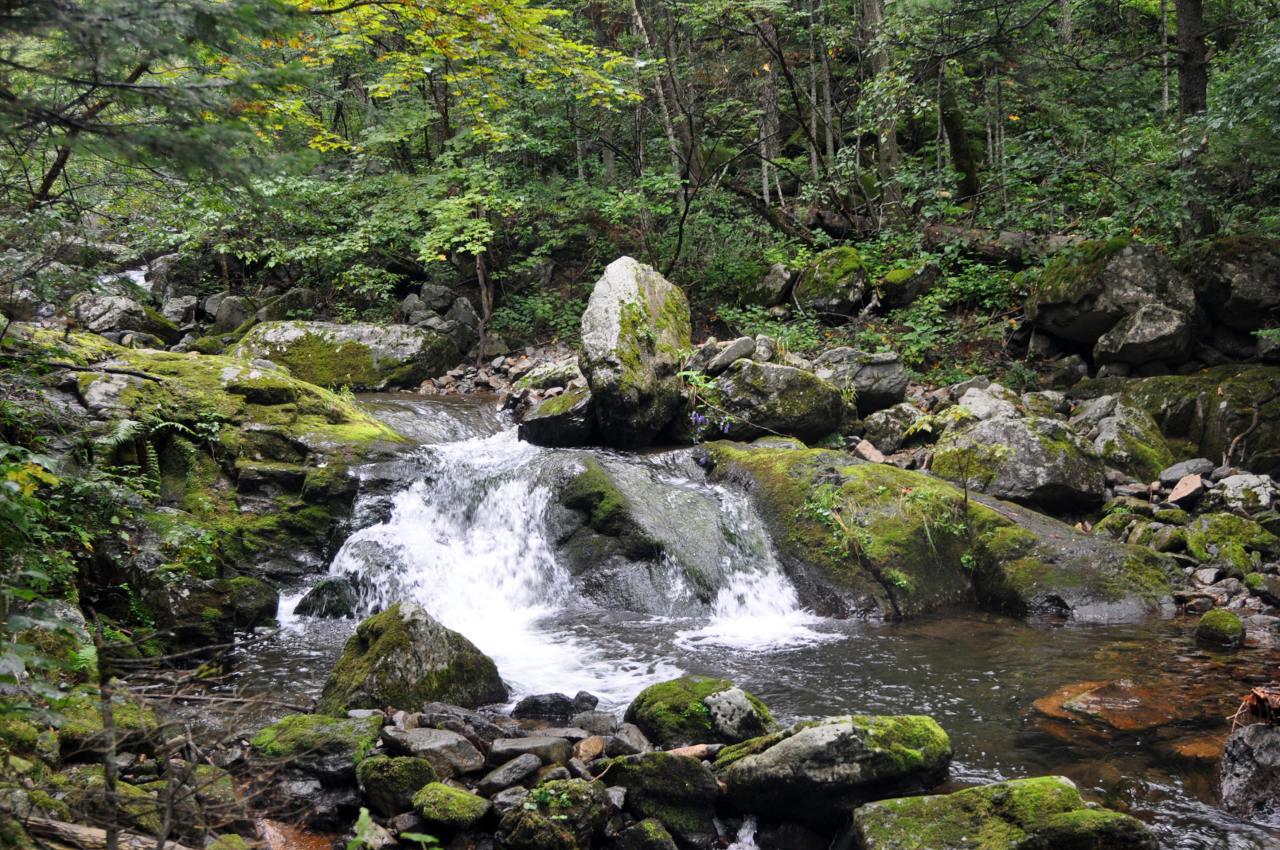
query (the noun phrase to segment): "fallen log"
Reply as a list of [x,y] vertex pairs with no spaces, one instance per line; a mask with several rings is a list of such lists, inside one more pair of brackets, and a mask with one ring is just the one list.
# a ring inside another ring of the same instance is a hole
[[[104,850],[107,846],[107,830],[45,818],[32,816],[25,819],[23,825],[29,834],[81,850]],[[196,850],[187,846],[172,842],[161,843],[155,837],[119,830],[118,835],[118,847],[124,850]]]
[[935,224],[926,226],[922,232],[924,245],[929,251],[939,250],[945,245],[958,243],[963,253],[991,261],[1017,265],[1027,265],[1039,258],[1055,253],[1066,247],[1085,241],[1082,237],[1062,234],[1044,234],[1021,231],[998,231],[993,229],[964,227],[957,225]]

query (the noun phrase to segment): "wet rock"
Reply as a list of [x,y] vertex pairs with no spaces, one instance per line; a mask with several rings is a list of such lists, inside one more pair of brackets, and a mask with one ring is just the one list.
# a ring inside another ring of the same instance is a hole
[[640,692],[628,707],[624,719],[637,725],[650,740],[665,748],[702,743],[735,743],[765,734],[776,727],[771,714],[760,701],[728,681],[700,676],[687,676],[653,685]]
[[677,850],[677,846],[673,838],[662,822],[654,818],[645,818],[621,831],[616,840],[617,850]]
[[484,798],[439,782],[426,785],[413,796],[412,804],[428,825],[455,830],[464,830],[476,824],[489,813],[491,806],[490,802]]
[[389,751],[398,754],[426,760],[431,764],[440,779],[444,779],[477,771],[484,767],[485,758],[475,746],[459,733],[447,730],[428,728],[409,728],[387,727],[383,732],[383,739]]
[[646,753],[652,749],[652,744],[640,729],[632,723],[623,723],[618,726],[613,735],[607,738],[605,750],[607,755],[612,757],[636,755]]
[[568,695],[558,693],[525,696],[520,700],[512,710],[511,715],[518,718],[532,718],[548,720],[556,722],[567,722],[575,712],[575,702]]
[[599,436],[608,446],[637,447],[648,445],[673,418],[679,406],[680,392],[675,374],[690,343],[689,309],[684,293],[651,268],[625,256],[611,263],[595,286],[583,316],[581,367],[595,400]]
[[723,749],[712,767],[726,786],[726,802],[740,812],[786,811],[788,819],[819,828],[839,824],[857,804],[889,794],[930,788],[945,777],[952,753],[949,738],[932,718],[920,716],[871,717],[865,716],[840,716],[799,724],[777,733]]
[[1220,795],[1224,809],[1258,823],[1274,827],[1280,825],[1280,727],[1267,724],[1253,724],[1237,728],[1227,740],[1222,757]]
[[537,445],[560,447],[589,445],[597,442],[597,431],[594,398],[588,388],[572,389],[544,400],[522,418],[518,428],[518,439]]
[[528,801],[530,794],[529,790],[519,786],[507,788],[495,794],[490,798],[494,813],[500,818],[509,813],[523,808],[523,804]]
[[612,734],[618,726],[618,720],[612,712],[591,710],[578,713],[572,716],[570,720],[571,725],[584,729],[596,735],[605,735]]
[[519,809],[512,810],[503,816],[498,833],[501,846],[512,848],[535,848],[549,850],[589,850],[603,835],[608,814],[609,803],[604,784],[580,779],[567,779],[546,782],[534,788]]
[[432,702],[425,705],[420,713],[416,715],[416,725],[422,727],[441,728],[457,732],[476,744],[478,748],[483,749],[499,738],[510,737],[520,737],[525,734],[519,727],[510,722],[502,725],[483,715],[460,707],[439,702]]
[[715,777],[707,766],[697,759],[660,752],[653,752],[614,759],[598,764],[610,782],[626,790],[625,810],[638,819],[653,818],[661,822],[682,845],[707,846],[717,835],[714,819],[716,802],[721,793]]
[[490,764],[501,764],[520,755],[532,754],[538,757],[543,764],[565,764],[572,756],[572,748],[568,741],[561,738],[538,736],[530,736],[521,738],[503,738],[494,741],[491,746],[488,759]]
[[1074,683],[1034,702],[1034,711],[1047,718],[1081,724],[1106,738],[1118,734],[1136,734],[1150,731],[1168,724],[1179,716],[1178,697],[1167,689],[1122,680]]
[[1218,609],[1205,613],[1195,627],[1195,637],[1199,641],[1228,648],[1236,648],[1243,644],[1245,636],[1243,624],[1238,616],[1228,611]]
[[301,616],[312,616],[326,618],[354,618],[358,603],[356,588],[346,577],[327,577],[320,580],[296,605],[294,613]]
[[483,796],[490,797],[502,790],[521,783],[536,774],[542,764],[542,760],[535,753],[523,753],[496,768],[482,778],[477,784],[477,792]]
[[349,708],[377,707],[387,705],[418,705],[434,699],[469,706],[506,700],[507,690],[492,661],[463,636],[440,625],[418,603],[400,602],[360,623],[324,686],[319,703],[320,710],[332,713],[344,712]]
[[883,800],[865,805],[855,810],[851,833],[858,847],[868,850],[994,850],[1013,847],[1058,850],[1093,847],[1115,850],[1157,850],[1158,842],[1142,823],[1125,814],[1086,805],[1071,780],[1058,776],[1015,780],[961,790],[952,794]]

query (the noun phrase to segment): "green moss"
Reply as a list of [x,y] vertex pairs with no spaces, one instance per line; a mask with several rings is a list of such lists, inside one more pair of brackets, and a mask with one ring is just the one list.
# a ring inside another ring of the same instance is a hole
[[363,760],[357,768],[357,778],[364,788],[371,806],[385,816],[393,816],[411,808],[413,796],[426,785],[439,780],[437,773],[429,761],[423,758],[376,755]]
[[[56,727],[60,753],[64,760],[77,760],[95,757],[104,743],[102,711],[96,688],[82,686],[70,694],[58,708],[54,723]],[[112,711],[117,745],[124,747],[134,746],[146,750],[162,733],[156,713],[146,705],[117,696],[112,699]]]
[[489,801],[481,797],[439,782],[434,782],[425,786],[414,795],[412,802],[413,806],[430,825],[441,825],[456,829],[467,829],[483,818],[490,809]]
[[[650,740],[662,746],[672,746],[716,742],[721,740],[713,728],[705,698],[734,687],[730,681],[699,676],[685,676],[680,678],[652,685],[644,689],[630,704],[625,715],[626,720],[637,725]],[[748,699],[759,714],[767,727],[774,722],[767,708],[755,697],[747,694]]]
[[205,846],[205,850],[251,850],[251,846],[242,836],[232,834],[218,836]]
[[1098,276],[1113,257],[1130,244],[1130,237],[1126,234],[1109,239],[1082,243],[1071,250],[1060,254],[1046,265],[1038,280],[1033,286],[1031,301],[1037,304],[1058,303],[1077,303],[1089,292],[1091,281]]
[[1243,624],[1238,616],[1228,611],[1221,609],[1214,609],[1204,614],[1196,626],[1195,633],[1196,638],[1205,642],[1228,647],[1237,647],[1243,643],[1245,632]]
[[591,392],[586,388],[567,389],[567,390],[557,395],[542,401],[536,409],[539,416],[557,416],[566,414]]
[[1265,578],[1262,574],[1255,572],[1251,572],[1244,577],[1244,584],[1251,590],[1258,590],[1265,586]]
[[349,757],[355,768],[376,744],[382,728],[381,716],[365,718],[338,718],[321,715],[290,715],[262,730],[252,738],[251,745],[267,758],[285,760],[306,753],[321,753]]
[[1240,578],[1254,569],[1255,553],[1273,553],[1280,540],[1257,523],[1249,519],[1226,513],[1200,515],[1188,528],[1187,546],[1190,553],[1201,561],[1222,564],[1229,567],[1233,575]]
[[209,355],[214,355],[223,353],[226,347],[225,341],[220,336],[207,336],[194,341],[189,346],[190,350],[200,354]]
[[612,536],[621,536],[630,523],[629,506],[626,497],[599,464],[592,458],[585,456],[581,459],[586,468],[569,482],[562,492],[561,503],[570,508],[588,511],[591,527],[600,533]]
[[866,272],[866,264],[857,249],[849,246],[841,246],[824,252],[816,257],[812,264],[805,271],[797,288],[807,296],[822,298],[844,298],[849,290],[859,282]]

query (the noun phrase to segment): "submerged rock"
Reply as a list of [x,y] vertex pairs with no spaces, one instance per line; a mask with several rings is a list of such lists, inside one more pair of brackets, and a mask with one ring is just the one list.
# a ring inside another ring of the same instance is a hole
[[883,800],[865,805],[854,811],[852,836],[862,850],[1004,850],[1015,847],[1042,850],[1082,850],[1089,847],[1110,850],[1156,850],[1158,843],[1142,823],[1123,813],[1088,806],[1080,797],[1075,785],[1066,777],[1054,776],[1009,781],[962,790],[951,794]]
[[360,623],[324,686],[318,708],[325,713],[339,714],[353,708],[376,708],[389,705],[415,707],[436,699],[468,707],[507,699],[507,691],[492,660],[479,651],[468,639],[436,622],[418,603],[400,602]]
[[690,347],[690,323],[688,303],[683,292],[650,267],[627,256],[612,262],[594,287],[582,320],[582,355],[579,362],[594,399],[599,439],[607,445],[632,448],[650,444],[673,417],[679,407],[679,387],[675,376],[681,363],[682,353]]
[[844,821],[857,804],[893,793],[926,790],[944,780],[951,757],[950,739],[932,718],[921,716],[864,716],[848,715],[797,724],[780,732],[723,749],[712,767],[726,787],[726,802],[737,811],[793,820],[816,827],[830,827]]
[[625,720],[637,725],[651,741],[665,748],[701,743],[736,743],[771,732],[776,724],[767,708],[757,699],[726,680],[691,675],[649,686],[640,692],[627,708]]
[[1240,727],[1231,734],[1223,751],[1220,792],[1223,807],[1229,811],[1253,821],[1270,826],[1280,826],[1280,727],[1260,723]]

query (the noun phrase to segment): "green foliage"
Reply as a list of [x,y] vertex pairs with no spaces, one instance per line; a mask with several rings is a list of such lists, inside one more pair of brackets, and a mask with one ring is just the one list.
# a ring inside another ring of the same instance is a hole
[[775,340],[784,351],[805,352],[821,348],[832,335],[816,318],[808,317],[784,320],[772,318],[764,308],[754,305],[738,307],[721,307],[716,315],[737,334],[753,336],[763,334]]
[[580,297],[566,298],[563,294],[549,291],[533,291],[508,295],[503,305],[495,310],[489,326],[495,330],[509,333],[520,339],[529,340],[548,337],[571,342],[577,339],[580,331],[581,317],[586,305],[585,299]]

